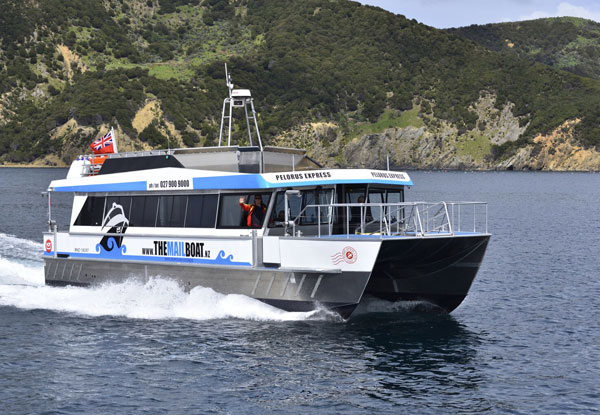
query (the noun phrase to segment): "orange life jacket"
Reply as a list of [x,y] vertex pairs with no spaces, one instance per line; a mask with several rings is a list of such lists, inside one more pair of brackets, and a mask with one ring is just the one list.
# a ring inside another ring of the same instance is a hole
[[[253,226],[252,222],[253,214],[256,208],[256,205],[252,204],[250,204],[240,203],[240,205],[244,211],[248,212],[247,219],[247,226],[250,227],[260,228],[262,225],[262,223],[257,223]],[[266,212],[267,208],[263,203],[262,205],[263,219],[264,221],[264,216]]]

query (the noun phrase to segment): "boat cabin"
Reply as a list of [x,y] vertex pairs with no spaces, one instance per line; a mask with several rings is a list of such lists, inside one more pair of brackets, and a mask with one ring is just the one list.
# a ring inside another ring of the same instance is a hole
[[[361,204],[383,204],[387,205],[404,202],[404,185],[386,185],[367,183],[351,184],[328,184],[303,187],[299,186],[270,189],[211,190],[148,192],[126,191],[76,192],[70,231],[89,231],[93,228],[107,226],[104,222],[111,209],[120,208],[124,217],[128,219],[128,234],[135,234],[137,229],[144,233],[161,231],[159,229],[177,228],[177,232],[192,231],[196,234],[230,234],[234,229],[239,235],[239,230],[256,228],[266,235],[284,235],[290,232],[290,221],[294,221],[293,227],[305,235],[322,233],[341,234],[348,233],[345,224],[352,226],[352,232],[363,222],[379,221],[387,212],[368,206],[361,208]],[[258,195],[261,199],[261,214],[257,214],[259,222],[249,226],[247,218],[249,213],[240,206],[240,200],[249,205],[253,204]],[[351,209],[346,209],[338,204],[348,205]]]

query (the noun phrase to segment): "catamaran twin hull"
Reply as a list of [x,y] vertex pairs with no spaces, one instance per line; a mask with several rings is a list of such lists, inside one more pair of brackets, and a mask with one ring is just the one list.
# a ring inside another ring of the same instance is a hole
[[[313,238],[282,237],[192,238],[150,237],[118,234],[113,237],[59,233],[45,233],[45,280],[48,285],[89,285],[122,281],[132,278],[144,281],[154,277],[161,277],[175,280],[188,291],[197,286],[209,287],[220,293],[246,295],[288,311],[310,311],[319,304],[337,312],[347,319],[365,294],[392,301],[405,300],[417,300],[430,302],[449,312],[455,309],[466,296],[484,255],[490,235],[470,233],[421,237],[417,236],[377,237],[365,235],[348,239],[341,236]],[[57,253],[54,246],[62,247]]]
[[[50,285],[83,285],[158,277],[175,279],[186,289],[203,286],[224,294],[240,294],[252,297],[286,310],[312,310],[320,304],[348,317],[366,294],[390,300],[421,300],[430,302],[450,312],[459,305],[466,295],[482,260],[490,235],[487,231],[487,205],[477,202],[404,202],[404,190],[413,185],[408,173],[366,169],[320,169],[301,151],[292,149],[241,147],[234,146],[145,153],[117,154],[109,156],[99,169],[91,169],[86,159],[75,160],[65,178],[49,184],[49,231],[44,234],[45,280]],[[54,192],[73,193],[73,208],[68,230],[59,232],[51,216],[51,196]]]

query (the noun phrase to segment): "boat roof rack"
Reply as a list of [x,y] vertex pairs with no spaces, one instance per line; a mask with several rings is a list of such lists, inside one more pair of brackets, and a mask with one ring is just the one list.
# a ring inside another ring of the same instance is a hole
[[[98,174],[106,174],[150,169],[166,167],[176,167],[203,170],[248,173],[264,173],[288,171],[313,170],[323,168],[320,164],[306,155],[305,150],[281,147],[265,146],[262,151],[256,146],[219,146],[217,147],[185,148],[162,150],[154,150],[107,154]],[[97,156],[86,156],[90,159],[98,158]]]

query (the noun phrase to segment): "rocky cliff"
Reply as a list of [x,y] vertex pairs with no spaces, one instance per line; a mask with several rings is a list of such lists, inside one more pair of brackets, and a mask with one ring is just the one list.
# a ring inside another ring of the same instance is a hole
[[339,123],[314,123],[303,125],[278,137],[277,145],[298,146],[308,149],[310,155],[324,165],[329,165],[378,168],[385,168],[388,158],[391,167],[414,169],[525,170],[570,171],[600,171],[600,152],[593,148],[583,148],[574,138],[574,127],[581,121],[577,119],[567,121],[549,134],[538,134],[532,142],[518,149],[514,154],[495,160],[490,153],[492,146],[518,141],[527,127],[523,120],[512,113],[512,105],[508,104],[501,109],[495,107],[495,95],[484,93],[470,109],[477,114],[476,128],[462,133],[452,124],[434,119],[430,114],[417,113],[420,121],[404,127],[384,128],[380,131],[361,134],[348,133]]

